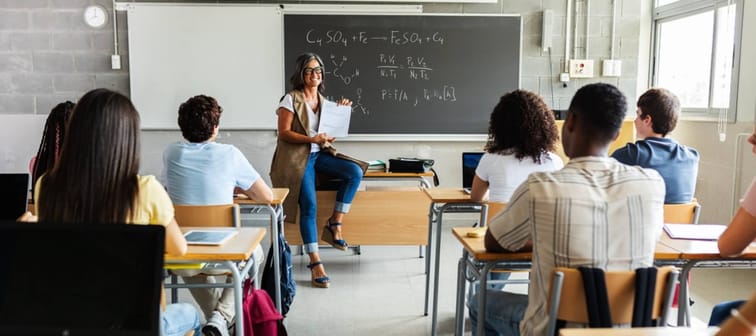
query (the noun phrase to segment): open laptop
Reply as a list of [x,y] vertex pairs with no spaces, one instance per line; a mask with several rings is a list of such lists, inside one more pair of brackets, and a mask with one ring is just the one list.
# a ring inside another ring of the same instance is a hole
[[29,174],[21,173],[2,173],[0,176],[0,185],[2,188],[0,191],[0,220],[15,220],[21,216],[27,209],[29,193]]
[[0,225],[0,335],[158,335],[160,328],[159,309],[163,271],[165,232],[163,227],[158,225],[25,223],[3,221]]
[[462,186],[465,192],[469,194],[472,186],[473,180],[475,175],[475,171],[484,153],[482,152],[462,152]]

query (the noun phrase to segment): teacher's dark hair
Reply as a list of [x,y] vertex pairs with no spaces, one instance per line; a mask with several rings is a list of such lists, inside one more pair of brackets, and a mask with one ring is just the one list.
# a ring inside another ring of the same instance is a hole
[[66,125],[70,115],[74,107],[74,103],[70,101],[65,101],[55,106],[51,111],[47,118],[44,128],[42,137],[32,170],[32,186],[34,186],[38,178],[54,166],[59,155],[62,144],[66,134]]
[[290,83],[293,90],[302,90],[305,84],[304,77],[304,70],[308,62],[312,60],[317,60],[320,66],[323,70],[323,74],[321,82],[318,88],[318,92],[323,93],[325,88],[324,86],[325,80],[325,70],[323,62],[321,58],[317,54],[308,52],[301,55],[297,58],[294,71],[290,78]]
[[187,101],[181,104],[178,110],[178,123],[182,132],[183,137],[190,142],[197,143],[207,141],[214,134],[214,128],[219,125],[220,116],[223,111],[222,107],[218,105],[217,100],[212,97],[204,95],[198,95],[188,99]]
[[133,217],[138,193],[138,177],[140,150],[140,117],[130,100],[122,94],[105,89],[95,89],[85,94],[76,104],[68,124],[68,135],[64,141],[58,162],[49,173],[42,177],[39,190],[39,221],[47,221],[113,223],[129,222]]
[[524,90],[516,90],[502,96],[490,116],[488,140],[484,148],[486,152],[508,155],[513,153],[519,161],[529,156],[535,163],[540,164],[547,153],[555,151],[555,145],[558,139],[558,133],[553,113],[540,96],[534,93]]

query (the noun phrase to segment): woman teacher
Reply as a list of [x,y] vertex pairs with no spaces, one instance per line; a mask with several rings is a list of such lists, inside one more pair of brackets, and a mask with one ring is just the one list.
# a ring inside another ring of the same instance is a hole
[[[346,250],[348,246],[341,229],[344,216],[348,212],[367,165],[361,161],[341,155],[336,156],[332,144],[336,139],[325,133],[319,133],[318,128],[323,112],[324,95],[324,66],[320,57],[312,53],[305,53],[297,58],[294,73],[290,76],[291,91],[283,97],[277,110],[278,122],[278,140],[271,167],[271,178],[273,186],[289,188],[290,192],[284,204],[284,211],[289,220],[297,217],[297,205],[299,209],[300,229],[305,251],[311,260],[307,267],[311,270],[312,284],[317,287],[326,288],[331,284],[318,254],[316,183],[316,173],[323,173],[340,179],[334,209],[323,227],[321,239],[339,250]],[[341,106],[351,106],[351,100],[341,98],[336,103]]]

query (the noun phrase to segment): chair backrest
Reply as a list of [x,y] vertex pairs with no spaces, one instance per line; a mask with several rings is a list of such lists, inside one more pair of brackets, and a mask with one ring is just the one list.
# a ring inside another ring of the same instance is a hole
[[487,205],[488,205],[488,209],[486,221],[486,227],[488,222],[490,222],[492,218],[500,212],[506,207],[507,203],[499,202],[488,202]]
[[664,204],[664,223],[689,224],[698,224],[700,205],[695,198],[691,202],[679,204]]
[[238,204],[230,204],[228,205],[174,205],[175,214],[175,218],[179,226],[204,227],[240,227],[240,212]]
[[[549,299],[549,328],[551,332],[546,335],[553,335],[555,330],[557,320],[561,320],[588,325],[589,321],[581,272],[575,268],[566,268],[558,267],[554,271]],[[607,271],[605,275],[608,299],[613,324],[630,324],[632,320],[635,291],[635,271]],[[652,319],[662,321],[666,320],[666,316],[672,301],[674,284],[677,279],[678,271],[674,266],[658,267],[652,315]]]

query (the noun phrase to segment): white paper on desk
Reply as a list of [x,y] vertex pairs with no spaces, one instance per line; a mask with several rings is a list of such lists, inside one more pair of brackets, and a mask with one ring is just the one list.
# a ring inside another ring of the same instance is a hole
[[677,239],[706,240],[717,240],[726,227],[725,225],[709,224],[664,224],[664,229],[670,238]]
[[347,137],[349,126],[352,108],[350,106],[342,105],[340,106],[333,102],[325,100],[321,108],[321,115],[319,124],[318,133],[327,133],[328,136],[333,137]]

